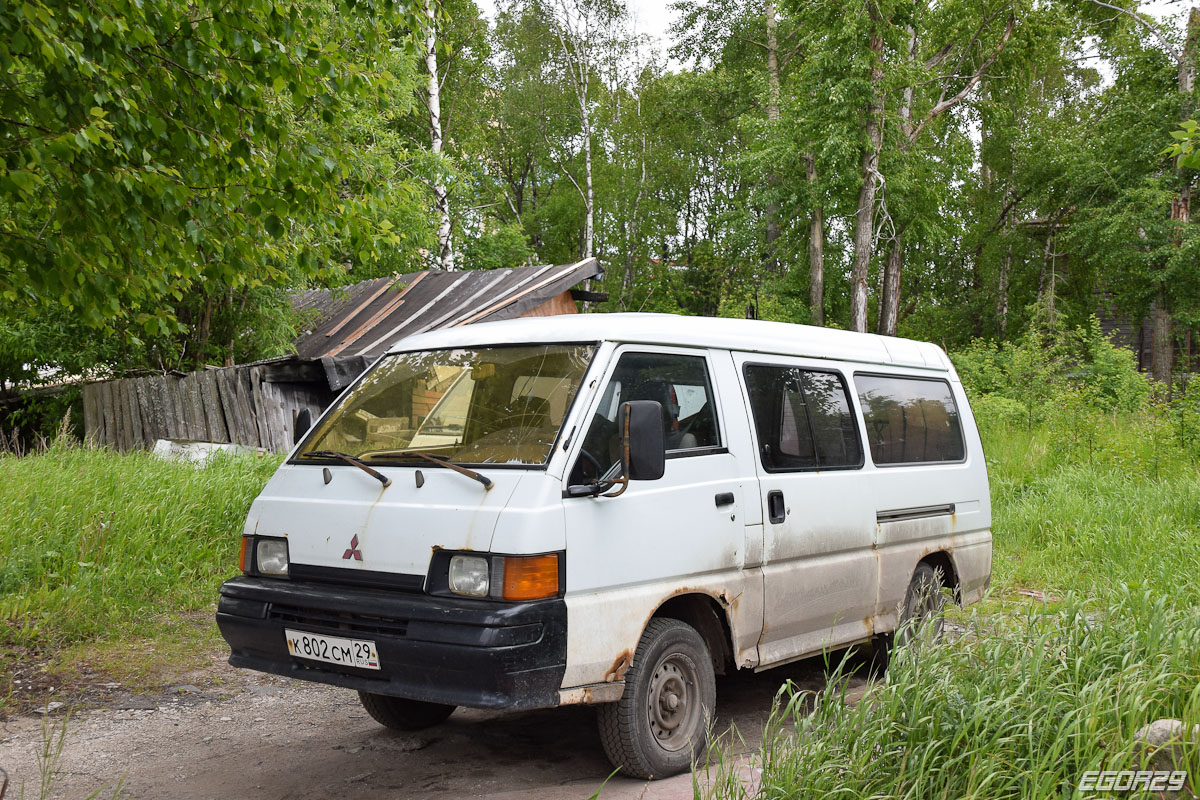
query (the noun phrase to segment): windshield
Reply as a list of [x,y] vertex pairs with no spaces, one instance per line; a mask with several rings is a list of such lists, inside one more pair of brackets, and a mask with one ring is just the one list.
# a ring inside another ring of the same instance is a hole
[[296,455],[332,450],[374,462],[422,461],[417,451],[462,464],[544,465],[549,458],[561,425],[596,348],[590,344],[552,344],[522,346],[469,348],[403,353],[386,356],[342,401],[316,429]]

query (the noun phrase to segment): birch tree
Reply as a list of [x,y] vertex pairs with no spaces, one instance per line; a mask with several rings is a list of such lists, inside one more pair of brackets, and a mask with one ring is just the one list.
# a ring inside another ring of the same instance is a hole
[[[863,332],[867,331],[870,267],[876,244],[878,191],[884,182],[879,160],[885,144],[897,147],[902,156],[909,153],[925,131],[941,117],[963,103],[1007,46],[1016,24],[1015,13],[985,9],[977,29],[967,29],[960,23],[934,28],[923,4],[885,4],[884,0],[867,0],[866,82],[869,87],[864,109],[860,167],[860,185],[854,223],[851,275],[850,329]],[[895,336],[898,318],[904,227],[894,230],[884,270],[879,332]],[[917,86],[937,90],[936,97],[927,99],[923,116],[916,118]],[[951,20],[972,19],[969,9],[943,6],[937,12]],[[889,95],[899,98],[896,127],[886,125],[885,117]],[[938,69],[947,63],[954,67],[943,73]],[[944,42],[933,38],[940,35],[950,37]],[[922,61],[921,52],[930,54]]]
[[559,44],[570,87],[576,101],[584,166],[583,186],[567,169],[566,174],[582,197],[585,209],[585,217],[581,258],[591,258],[595,252],[595,191],[593,167],[593,131],[592,87],[607,51],[616,40],[616,33],[625,16],[624,5],[616,0],[554,0],[553,12],[555,19],[553,30]]
[[[904,34],[906,79],[901,90],[896,135],[896,146],[902,156],[906,156],[916,147],[922,136],[941,116],[952,111],[970,95],[1004,51],[1013,34],[1017,19],[1014,13],[1003,6],[985,16],[965,43],[950,40],[943,43],[922,62],[918,32],[914,23],[922,19],[925,8],[918,5],[916,20],[906,25]],[[890,336],[896,336],[901,296],[901,272],[903,264],[906,221],[895,223],[884,268],[878,332]],[[913,117],[917,83],[923,86],[935,86],[940,92],[919,122]],[[990,28],[997,27],[1000,20],[1004,22],[997,41],[987,50],[983,50]],[[944,74],[938,75],[943,65],[953,65]]]
[[[425,63],[427,75],[427,103],[432,154],[439,160],[443,152],[443,138],[441,114],[441,97],[442,79],[438,69],[437,55],[438,39],[437,9],[435,0],[425,0],[426,31],[425,40]],[[437,260],[439,267],[444,270],[453,270],[454,264],[449,194],[443,173],[440,169],[432,182],[435,210],[438,218],[437,233],[439,249]]]

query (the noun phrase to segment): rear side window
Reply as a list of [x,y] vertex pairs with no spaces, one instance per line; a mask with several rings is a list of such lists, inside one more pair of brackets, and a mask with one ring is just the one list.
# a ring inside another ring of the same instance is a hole
[[843,378],[836,373],[773,365],[747,365],[744,369],[753,417],[758,438],[761,462],[767,471],[791,471],[813,469],[855,468],[862,465],[862,449]]
[[966,458],[959,413],[948,383],[943,380],[857,374],[855,378],[873,462],[878,465],[945,463],[960,462]]

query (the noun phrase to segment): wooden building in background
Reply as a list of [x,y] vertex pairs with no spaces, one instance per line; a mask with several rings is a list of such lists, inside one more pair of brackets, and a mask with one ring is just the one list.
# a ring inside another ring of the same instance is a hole
[[295,416],[306,407],[315,416],[390,346],[402,338],[435,329],[516,318],[576,313],[578,302],[604,299],[577,287],[601,273],[595,258],[569,264],[482,271],[442,272],[431,271],[366,281],[336,290],[311,290],[295,295],[294,306],[312,321],[296,341],[294,355],[224,368],[209,368],[188,374],[166,374],[95,382],[82,387],[85,435],[88,442],[122,451],[152,448],[158,439],[230,443],[279,453],[292,447]]

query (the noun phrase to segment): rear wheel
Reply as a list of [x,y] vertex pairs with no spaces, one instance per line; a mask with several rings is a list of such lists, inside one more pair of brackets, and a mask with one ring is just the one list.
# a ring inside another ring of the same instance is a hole
[[896,634],[896,643],[915,645],[933,644],[941,640],[944,632],[944,615],[946,599],[943,589],[945,582],[942,570],[923,562],[917,565],[909,585]]
[[359,691],[358,695],[364,708],[375,721],[390,729],[402,731],[416,731],[431,727],[442,722],[450,716],[457,706],[419,701]]
[[703,638],[691,627],[677,619],[652,619],[642,637],[625,678],[625,693],[620,701],[600,706],[598,710],[599,729],[606,754],[623,775],[648,779],[665,777],[687,771],[705,753],[707,728],[715,706],[715,680],[711,658]]

